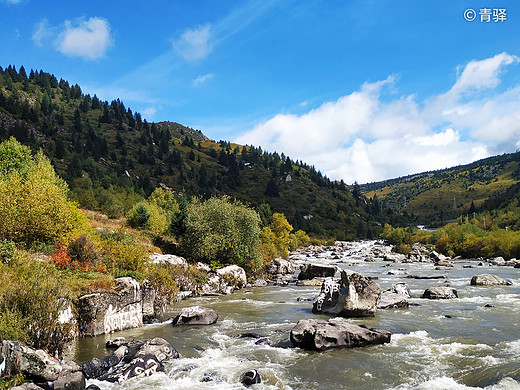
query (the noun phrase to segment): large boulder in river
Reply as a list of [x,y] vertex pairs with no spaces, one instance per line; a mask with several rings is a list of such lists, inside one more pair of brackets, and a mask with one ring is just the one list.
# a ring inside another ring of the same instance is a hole
[[409,305],[408,300],[402,295],[390,291],[386,291],[382,293],[377,306],[378,309],[404,308],[407,308]]
[[336,266],[330,266],[315,264],[305,264],[301,270],[300,274],[298,276],[298,280],[308,280],[313,279],[319,277],[334,277],[336,270]]
[[[85,295],[80,297],[77,304],[79,321],[79,328],[82,335],[94,336],[111,333],[117,331],[139,327],[143,326],[143,295],[141,285],[135,280],[129,277],[124,277],[116,279],[116,285],[111,292],[96,293]],[[151,303],[147,302],[147,308],[150,310]]]
[[450,261],[447,259],[441,259],[435,262],[435,264],[436,266],[441,267],[454,267],[454,264]]
[[493,265],[502,266],[506,265],[506,262],[504,258],[500,256],[492,259],[489,259],[488,262]]
[[390,252],[392,253],[385,253],[383,257],[384,262],[385,261],[396,262],[402,262],[406,261],[407,258],[405,254]]
[[219,269],[215,271],[220,277],[224,281],[230,286],[238,288],[242,288],[246,286],[247,282],[246,272],[243,268],[236,265],[230,265]]
[[157,372],[165,371],[162,362],[179,357],[178,352],[165,340],[161,338],[143,340],[134,340],[119,347],[113,354],[101,359],[94,359],[81,365],[86,377],[105,381],[121,383],[128,379],[149,376]]
[[357,273],[348,273],[342,270],[340,282],[328,278],[322,285],[321,291],[313,305],[312,313],[323,313],[346,317],[359,317],[374,316],[377,309],[377,304],[380,298],[381,292],[379,285],[377,283],[362,275]]
[[295,327],[291,330],[290,337],[291,342],[297,347],[308,350],[323,351],[334,348],[353,348],[376,344],[390,343],[391,333],[385,330],[369,329],[363,326],[352,324],[338,318],[335,318],[328,321],[314,319],[300,320]]
[[411,298],[411,292],[410,288],[407,283],[399,282],[401,283],[396,283],[393,287],[393,292],[397,294],[399,294],[406,298]]
[[293,262],[282,258],[274,258],[271,262],[266,268],[267,272],[272,275],[280,275],[293,274],[296,270],[295,266]]
[[172,324],[173,326],[190,325],[207,325],[214,324],[218,319],[218,314],[212,309],[199,306],[195,306],[182,309],[180,313],[173,319]]
[[434,299],[451,299],[458,298],[458,294],[456,289],[452,287],[448,286],[438,286],[436,287],[432,287],[425,290],[421,298]]
[[231,275],[223,279],[218,273],[212,271],[207,274],[207,278],[206,282],[197,289],[197,285],[193,287],[200,295],[209,296],[225,295],[233,293],[235,288],[233,285],[229,285],[227,281],[234,282],[234,277]]
[[479,274],[481,275],[476,275],[472,277],[470,284],[473,286],[491,286],[508,285],[512,285],[512,282],[492,274]]

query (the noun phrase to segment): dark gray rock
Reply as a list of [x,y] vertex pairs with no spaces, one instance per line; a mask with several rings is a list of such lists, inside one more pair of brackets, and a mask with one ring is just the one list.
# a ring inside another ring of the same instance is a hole
[[[85,387],[85,378],[79,365],[70,361],[59,361],[55,358],[42,350],[36,350],[13,341],[4,340],[1,345],[0,354],[0,361],[2,364],[1,376],[10,377],[21,374],[37,383],[41,387],[59,390],[65,389],[76,390],[83,390]],[[30,390],[30,384],[25,387]]]
[[378,309],[406,308],[409,306],[408,301],[405,297],[399,294],[390,291],[386,291],[382,293],[377,306]]
[[138,357],[143,357],[147,355],[153,355],[161,362],[172,359],[179,358],[179,354],[171,344],[164,339],[159,337],[155,337],[157,338],[142,340],[137,340],[133,341],[128,344],[128,353],[124,356],[123,361],[128,362]]
[[359,317],[374,316],[377,308],[377,304],[380,298],[381,292],[379,285],[377,283],[362,275],[357,273],[348,274],[342,270],[340,282],[328,278],[323,284],[319,295],[313,305],[312,313],[322,313],[331,314],[344,317]]
[[299,280],[309,280],[314,278],[323,277],[334,277],[336,271],[336,267],[332,266],[328,266],[316,264],[307,264],[303,266],[298,277]]
[[120,346],[128,344],[128,343],[124,337],[118,337],[107,341],[105,345],[108,348],[119,348]]
[[82,371],[87,378],[98,378],[104,375],[113,367],[117,366],[123,359],[128,353],[128,348],[126,345],[122,345],[112,354],[101,359],[95,358],[89,361],[82,364],[81,367]]
[[63,365],[55,358],[42,350],[36,350],[23,345],[19,342],[4,340],[2,343],[0,353],[0,361],[2,361],[2,376],[11,377],[20,373],[27,377],[35,378],[38,381],[55,381],[65,371]]
[[492,274],[479,274],[481,275],[476,275],[472,277],[470,284],[473,286],[491,286],[508,285],[512,285],[512,282]]
[[58,379],[54,381],[53,386],[54,390],[84,390],[86,385],[85,377],[81,371],[77,371],[69,374],[64,375],[60,375]]
[[163,361],[179,357],[178,352],[165,340],[161,338],[155,338],[153,339],[132,341],[118,348],[113,354],[102,359],[95,359],[82,364],[82,370],[86,377],[112,382],[123,382],[131,378],[149,376],[157,372],[164,371]]
[[147,354],[134,358],[131,362],[120,367],[114,371],[110,372],[98,379],[113,382],[117,382],[121,383],[131,378],[140,378],[153,375],[158,372],[164,372],[164,366],[153,354]]
[[241,381],[242,384],[246,386],[250,386],[254,384],[261,383],[261,377],[257,370],[252,370],[243,374]]
[[436,286],[438,287],[433,287],[426,289],[421,298],[434,299],[451,299],[458,298],[458,294],[456,289],[452,287],[446,286]]
[[212,309],[202,307],[198,306],[195,306],[182,309],[180,313],[173,319],[172,324],[173,326],[188,325],[207,325],[214,324],[218,319],[218,314]]
[[361,326],[352,324],[338,318],[335,318],[328,321],[312,319],[306,320],[300,320],[296,326],[291,331],[290,338],[292,343],[297,347],[308,350],[323,351],[334,348],[353,348],[376,344],[390,343],[391,333],[385,330],[371,329]]
[[[450,258],[442,254],[435,251],[432,251],[429,255],[430,259],[436,263],[437,265],[441,265],[439,263],[451,264],[450,259]],[[454,264],[450,265],[453,266],[453,265]]]

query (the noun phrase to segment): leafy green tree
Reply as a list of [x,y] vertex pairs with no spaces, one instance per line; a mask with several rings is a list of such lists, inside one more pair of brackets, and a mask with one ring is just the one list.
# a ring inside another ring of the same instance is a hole
[[186,205],[184,224],[185,232],[180,238],[180,249],[191,261],[200,261],[208,263],[215,262],[236,264],[251,270],[257,270],[263,265],[258,247],[260,231],[260,218],[254,210],[237,201],[225,196],[220,198],[214,197],[203,202],[199,199],[194,199]]

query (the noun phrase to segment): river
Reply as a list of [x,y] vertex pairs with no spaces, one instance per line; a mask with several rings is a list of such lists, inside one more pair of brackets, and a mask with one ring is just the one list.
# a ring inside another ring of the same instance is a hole
[[[104,346],[107,340],[120,335],[128,339],[161,337],[169,341],[182,356],[166,364],[166,372],[121,384],[92,381],[102,389],[201,389],[244,389],[240,382],[241,375],[248,370],[258,369],[263,383],[254,385],[250,389],[357,389],[364,390],[395,389],[399,390],[418,389],[482,389],[493,390],[520,389],[520,269],[486,265],[475,268],[477,261],[455,261],[455,268],[436,270],[433,263],[392,263],[380,261],[366,262],[356,249],[369,249],[376,242],[360,242],[334,256],[327,251],[298,261],[331,264],[376,278],[383,291],[400,281],[408,283],[412,292],[411,306],[407,309],[379,310],[374,318],[350,319],[352,323],[390,330],[393,334],[390,343],[358,349],[312,352],[286,347],[291,329],[301,319],[329,317],[311,314],[312,301],[318,294],[321,287],[274,286],[246,288],[227,296],[190,298],[176,304],[172,311],[164,314],[164,322],[114,334],[77,340],[70,353],[72,358],[79,362],[111,354]],[[175,315],[180,308],[195,305],[207,306],[217,311],[219,319],[215,325],[199,327],[172,327],[167,318]],[[426,288],[441,284],[439,280],[409,279],[406,275],[443,275],[458,290],[459,298],[451,300],[428,300],[419,298]],[[513,286],[479,287],[470,286],[471,277],[483,273],[490,273],[513,281]],[[254,332],[269,338],[271,344],[282,343],[278,346],[270,346],[256,339],[238,337],[245,332]],[[388,275],[389,270],[396,270],[404,275]]]

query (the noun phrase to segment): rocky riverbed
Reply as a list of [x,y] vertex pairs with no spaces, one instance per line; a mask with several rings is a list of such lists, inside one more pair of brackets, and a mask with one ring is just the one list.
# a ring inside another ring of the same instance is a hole
[[[159,361],[149,358],[150,367],[136,365],[137,373],[152,373],[114,381],[87,378],[86,384],[104,389],[193,389],[237,389],[249,387],[261,389],[481,389],[520,389],[520,332],[520,277],[516,262],[497,259],[450,259],[416,246],[411,255],[405,257],[391,253],[391,248],[375,241],[349,243],[338,243],[331,247],[314,247],[292,253],[289,261],[279,260],[272,263],[269,285],[262,287],[245,286],[229,295],[192,297],[179,302],[156,323],[108,335],[78,339],[67,356],[77,362],[90,362],[114,355],[115,351],[104,344],[116,336],[125,336],[127,350],[132,340],[163,340],[180,355]],[[195,306],[211,309],[219,317],[209,325],[172,326],[172,320],[184,308],[189,309]],[[348,315],[345,308],[353,307],[353,302],[365,301],[362,316],[346,318],[335,316]],[[326,314],[316,308],[321,301],[321,307],[337,307],[339,311]],[[110,370],[125,372],[124,366],[122,357]],[[359,344],[347,344],[353,340],[366,340]]]

